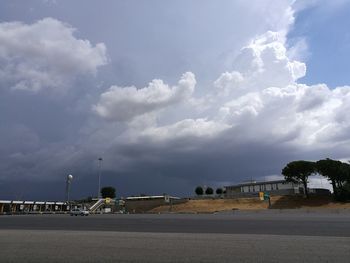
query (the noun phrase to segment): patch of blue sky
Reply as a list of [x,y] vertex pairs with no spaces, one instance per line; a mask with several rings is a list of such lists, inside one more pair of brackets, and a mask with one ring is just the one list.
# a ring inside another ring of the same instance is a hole
[[307,42],[307,50],[301,51],[305,53],[303,57],[307,65],[307,72],[305,77],[299,80],[300,83],[305,83],[309,85],[320,83],[326,83],[330,88],[334,88],[338,86],[350,85],[350,18],[349,14],[350,10],[350,1],[343,1],[341,5],[332,6],[332,4],[325,4],[322,0],[320,5],[310,7],[300,11],[296,14],[296,18],[294,26],[288,36],[290,46],[303,39]]

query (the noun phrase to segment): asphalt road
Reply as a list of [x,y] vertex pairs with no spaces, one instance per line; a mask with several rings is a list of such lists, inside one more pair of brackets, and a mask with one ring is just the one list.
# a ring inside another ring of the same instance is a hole
[[281,213],[275,211],[267,213],[254,213],[256,212],[228,214],[200,215],[92,215],[88,217],[71,217],[67,215],[38,215],[16,216],[0,216],[0,262],[318,262],[349,262],[350,254],[350,213],[311,213],[301,212]]
[[118,232],[94,231],[57,231],[5,230],[0,232],[0,262],[105,262],[242,262],[315,262],[348,263],[350,256],[350,238],[338,237],[320,237],[260,235],[213,234],[167,233]]
[[108,231],[131,232],[174,233],[215,233],[238,234],[256,234],[279,235],[327,236],[350,237],[350,213],[343,213],[339,214],[333,213],[279,213],[278,211],[269,213],[258,213],[254,212],[248,213],[196,215],[187,214],[183,215],[175,214],[149,214],[139,215],[135,214],[125,215],[91,215],[87,217],[72,217],[68,215],[33,215],[11,216],[0,216],[0,229],[55,230],[88,231]]

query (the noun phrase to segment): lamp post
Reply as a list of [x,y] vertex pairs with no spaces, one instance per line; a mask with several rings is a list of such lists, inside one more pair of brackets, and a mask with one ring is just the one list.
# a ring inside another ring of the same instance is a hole
[[101,189],[101,178],[102,162],[103,160],[101,156],[100,158],[98,158],[99,163],[99,167],[98,182],[98,191],[97,198],[100,199],[101,195],[100,193]]
[[66,181],[66,200],[68,205],[69,205],[70,199],[70,186],[73,179],[73,177],[70,173],[68,176],[67,174]]

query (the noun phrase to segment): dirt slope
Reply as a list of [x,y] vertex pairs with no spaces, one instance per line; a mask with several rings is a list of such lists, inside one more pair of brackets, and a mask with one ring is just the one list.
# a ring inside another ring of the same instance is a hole
[[[218,211],[227,211],[235,209],[244,210],[253,210],[268,209],[268,201],[261,201],[257,198],[241,198],[239,199],[214,199],[194,200],[190,200],[185,203],[169,206],[169,205],[157,207],[151,210],[150,212],[168,212],[191,213],[195,212],[204,213],[210,213]],[[313,197],[308,200],[302,197],[284,196],[273,196],[271,199],[271,208],[276,209],[290,209],[297,208],[320,209],[324,208],[329,209],[350,209],[350,203],[342,203],[332,202],[331,197]]]

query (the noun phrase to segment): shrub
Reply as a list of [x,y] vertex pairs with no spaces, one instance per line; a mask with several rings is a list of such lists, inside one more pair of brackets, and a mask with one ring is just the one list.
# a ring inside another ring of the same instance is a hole
[[203,195],[204,192],[202,187],[201,186],[197,186],[199,187],[196,187],[195,192],[197,195]]
[[217,188],[216,190],[216,194],[220,195],[223,194],[223,189],[221,188]]
[[205,192],[206,195],[212,195],[213,193],[213,189],[210,187],[208,187]]

